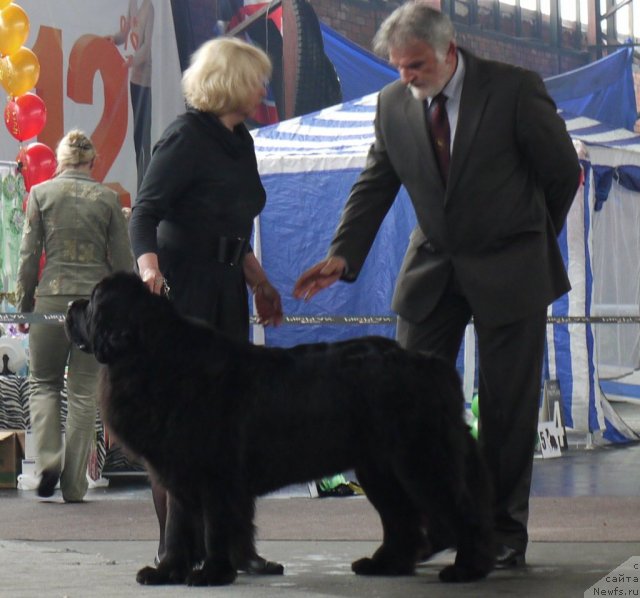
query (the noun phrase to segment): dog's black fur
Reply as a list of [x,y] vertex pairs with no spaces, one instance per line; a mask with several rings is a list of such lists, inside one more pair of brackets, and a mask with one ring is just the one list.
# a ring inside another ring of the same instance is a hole
[[[485,577],[493,567],[491,499],[487,475],[474,440],[463,418],[463,398],[456,370],[443,361],[401,349],[394,341],[376,336],[336,343],[303,345],[288,349],[259,347],[230,340],[206,326],[181,317],[168,299],[150,293],[135,273],[117,273],[101,280],[88,300],[74,300],[65,319],[69,339],[105,364],[101,381],[101,411],[108,427],[132,452],[142,457],[172,498],[167,534],[167,554],[156,569],[147,566],[138,573],[140,583],[186,583],[196,585],[219,585],[233,582],[239,561],[254,553],[254,498],[281,487],[352,469],[382,520],[384,540],[372,557],[353,562],[353,572],[368,575],[404,575],[413,573],[423,538],[422,525],[426,517],[457,549],[456,561],[439,572],[443,581],[467,581]],[[199,525],[204,527],[205,552],[202,567],[196,565],[202,556],[191,542]]]

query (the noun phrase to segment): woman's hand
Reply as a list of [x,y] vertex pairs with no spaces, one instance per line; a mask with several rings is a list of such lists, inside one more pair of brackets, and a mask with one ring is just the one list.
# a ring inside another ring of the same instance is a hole
[[164,277],[158,268],[147,268],[141,272],[141,278],[151,292],[158,295],[162,294],[166,289],[166,283]]
[[168,287],[162,273],[159,268],[157,254],[153,253],[145,253],[140,256],[137,261],[141,278],[149,290],[155,294],[161,294],[168,291]]
[[253,290],[258,322],[265,326],[272,325],[277,326],[282,323],[283,317],[282,307],[280,294],[271,284],[268,280],[264,280],[254,285]]
[[266,274],[254,253],[251,251],[245,255],[243,262],[243,271],[247,285],[251,288],[254,295],[258,322],[264,326],[271,325],[277,326],[282,322],[283,318],[281,299],[279,292],[272,286],[268,279]]

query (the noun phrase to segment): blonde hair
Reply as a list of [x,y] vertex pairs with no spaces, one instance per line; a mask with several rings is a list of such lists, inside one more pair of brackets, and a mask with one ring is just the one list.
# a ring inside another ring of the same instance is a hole
[[190,66],[186,69],[182,78],[182,88],[185,99],[189,105],[199,110],[213,113],[219,116],[244,109],[249,105],[256,88],[262,85],[270,78],[272,71],[271,61],[265,52],[258,48],[237,38],[221,37],[206,42],[192,55]]
[[92,141],[85,133],[77,129],[72,129],[59,142],[56,151],[57,166],[56,173],[59,173],[68,168],[76,167],[82,165],[89,164],[96,158],[96,151]]

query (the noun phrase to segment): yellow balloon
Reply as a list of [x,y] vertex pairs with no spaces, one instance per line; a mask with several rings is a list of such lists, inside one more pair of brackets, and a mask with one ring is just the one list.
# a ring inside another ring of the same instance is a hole
[[0,81],[5,90],[10,96],[17,97],[22,95],[34,87],[38,80],[40,72],[40,65],[37,57],[29,48],[23,47],[6,59],[4,64],[5,68],[0,70]]
[[21,48],[27,39],[29,32],[29,19],[26,13],[20,6],[11,3],[0,11],[0,54],[7,56],[11,56]]
[[10,4],[11,4],[11,0],[0,0],[0,10],[4,9],[6,7]]

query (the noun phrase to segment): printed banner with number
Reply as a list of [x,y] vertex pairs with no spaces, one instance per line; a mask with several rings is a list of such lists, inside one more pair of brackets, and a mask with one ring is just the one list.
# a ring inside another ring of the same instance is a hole
[[[38,141],[54,150],[60,138],[71,128],[80,128],[90,135],[96,146],[99,158],[94,169],[94,177],[120,191],[124,203],[135,198],[138,181],[138,170],[148,162],[149,150],[167,125],[184,107],[180,87],[180,70],[170,3],[166,0],[33,0],[17,0],[17,4],[27,13],[29,20],[29,35],[24,45],[35,53],[40,65],[39,78],[33,91],[44,101],[47,112],[46,124],[37,138],[24,140],[23,145]],[[21,144],[2,127],[0,134],[0,160],[15,160]]]

